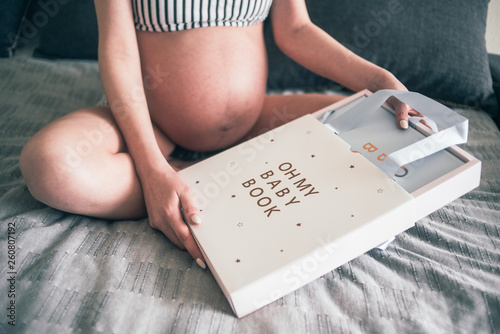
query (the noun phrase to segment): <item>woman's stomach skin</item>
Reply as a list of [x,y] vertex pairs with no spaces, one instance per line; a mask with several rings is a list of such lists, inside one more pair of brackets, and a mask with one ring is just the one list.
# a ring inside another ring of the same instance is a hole
[[195,29],[177,32],[158,33],[137,31],[145,89],[150,114],[153,121],[174,143],[191,150],[208,151],[220,149],[231,145],[244,137],[251,129],[261,113],[264,99],[267,75],[267,61],[262,31],[262,23],[248,27],[215,27]]

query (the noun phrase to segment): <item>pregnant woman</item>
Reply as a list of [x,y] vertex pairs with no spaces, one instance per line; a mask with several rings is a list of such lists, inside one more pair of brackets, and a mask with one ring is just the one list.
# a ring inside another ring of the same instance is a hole
[[[192,199],[190,189],[178,174],[171,157],[172,152],[181,148],[185,151],[206,152],[221,150],[259,133],[338,101],[341,97],[313,94],[278,96],[266,96],[267,65],[262,21],[270,14],[275,42],[284,53],[310,70],[356,91],[366,88],[375,91],[383,88],[405,90],[404,86],[389,72],[353,54],[310,21],[304,0],[95,0],[99,29],[99,66],[107,104],[74,111],[48,125],[33,136],[21,152],[20,165],[30,191],[39,201],[63,211],[108,219],[136,219],[147,216],[152,227],[160,230],[177,246],[188,251],[201,267],[205,267],[202,255],[183,219],[183,214],[189,224],[200,224],[201,220]],[[391,103],[397,109],[397,123],[402,129],[407,127],[408,112],[415,112],[394,99]]]

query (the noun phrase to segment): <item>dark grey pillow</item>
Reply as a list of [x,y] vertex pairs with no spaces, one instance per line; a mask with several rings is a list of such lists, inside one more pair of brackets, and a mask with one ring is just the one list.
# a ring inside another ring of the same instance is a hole
[[[58,0],[59,6],[57,11],[50,18],[45,26],[41,29],[39,43],[38,47],[35,49],[34,56],[46,58],[89,59],[97,59],[98,31],[96,14],[93,0]],[[40,10],[38,2],[33,10],[35,13]]]
[[[411,90],[420,92],[433,98],[491,110],[498,108],[493,92],[485,42],[486,19],[489,0],[419,0],[307,0],[306,2],[312,21],[357,54],[389,70]],[[328,80],[313,74],[287,58],[278,50],[273,41],[270,27],[268,22],[265,28],[269,59],[269,76],[268,83],[270,88],[301,87],[311,87],[330,84]]]
[[0,57],[7,57],[11,55],[14,47],[19,37],[21,24],[29,4],[30,0],[2,0],[0,3]]
[[[500,55],[493,54],[489,54],[488,56],[491,74],[492,76],[493,85],[493,89],[495,93],[498,105],[500,106]],[[493,117],[497,125],[500,129],[500,111],[495,114],[492,114]]]

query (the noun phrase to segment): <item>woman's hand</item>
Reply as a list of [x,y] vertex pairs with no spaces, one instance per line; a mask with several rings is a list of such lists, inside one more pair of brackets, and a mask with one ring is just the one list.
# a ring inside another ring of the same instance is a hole
[[[194,239],[187,224],[200,224],[201,220],[193,200],[190,188],[173,168],[166,162],[156,166],[141,178],[144,196],[149,219],[149,224],[154,228],[159,230],[164,233],[166,237],[181,249],[187,250],[201,268],[206,268],[203,256]],[[184,214],[186,222],[182,219]]]
[[[394,97],[388,99],[387,103],[395,110],[396,114],[396,122],[398,126],[402,129],[408,129],[408,120],[410,116],[425,117],[417,111],[401,101]],[[424,121],[420,121],[425,125],[427,125]]]
[[[399,128],[403,129],[407,129],[409,125],[408,121],[410,116],[425,117],[417,111],[401,101],[394,97],[390,97],[386,102],[392,107],[396,114],[396,123]],[[378,69],[378,77],[372,81],[376,84],[369,85],[368,89],[372,90],[374,92],[383,89],[390,89],[404,91],[409,91],[392,73],[382,69]],[[426,122],[422,120],[421,122],[425,125],[428,126]]]

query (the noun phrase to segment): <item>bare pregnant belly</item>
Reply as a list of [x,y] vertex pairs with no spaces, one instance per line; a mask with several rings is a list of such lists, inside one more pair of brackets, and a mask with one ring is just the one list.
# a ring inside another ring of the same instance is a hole
[[261,24],[249,27],[210,27],[177,32],[162,33],[138,32],[138,40],[141,56],[143,76],[148,105],[153,122],[175,143],[191,150],[208,151],[223,148],[233,144],[243,137],[252,128],[260,114],[264,99],[267,74],[267,62]]

